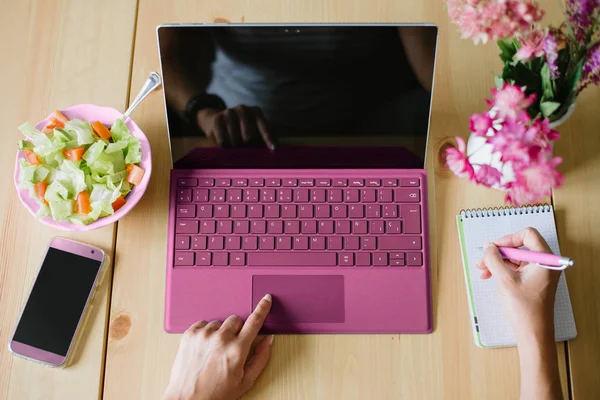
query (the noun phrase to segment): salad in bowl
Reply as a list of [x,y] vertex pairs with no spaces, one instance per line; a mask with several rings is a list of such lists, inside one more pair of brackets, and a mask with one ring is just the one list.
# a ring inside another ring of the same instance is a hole
[[91,230],[110,224],[125,214],[139,201],[149,181],[151,169],[150,146],[145,136],[132,120],[123,121],[119,112],[112,108],[89,105],[78,105],[62,111],[57,110],[35,126],[26,122],[18,128],[25,138],[19,142],[15,171],[15,180],[21,200],[30,211],[47,224],[64,230]]

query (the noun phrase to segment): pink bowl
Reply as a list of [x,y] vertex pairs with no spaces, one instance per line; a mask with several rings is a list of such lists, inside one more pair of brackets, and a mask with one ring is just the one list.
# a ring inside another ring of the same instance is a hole
[[[132,119],[128,117],[126,124],[130,131],[141,143],[142,160],[140,165],[145,171],[141,184],[133,188],[126,198],[127,203],[111,216],[100,218],[96,221],[85,226],[76,225],[68,222],[58,222],[49,217],[40,218],[42,223],[55,228],[67,231],[76,231],[80,232],[94,230],[112,224],[127,214],[139,201],[147,188],[151,174],[151,148],[146,136]],[[99,121],[106,125],[111,126],[116,119],[121,117],[122,113],[112,108],[88,104],[79,104],[60,111],[70,119],[80,119],[92,122]],[[14,183],[20,200],[34,217],[40,207],[37,202],[29,196],[29,191],[18,187],[20,169],[19,158],[25,158],[24,152],[16,151]],[[51,116],[49,116],[37,124],[36,128],[41,130],[49,120]]]

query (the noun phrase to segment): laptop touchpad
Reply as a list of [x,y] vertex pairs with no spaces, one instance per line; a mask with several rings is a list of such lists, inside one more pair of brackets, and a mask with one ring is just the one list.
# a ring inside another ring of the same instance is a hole
[[345,315],[344,310],[344,275],[255,275],[253,277],[252,306],[253,310],[263,296],[270,293],[273,298],[272,309],[265,322],[273,323],[323,323],[328,322],[343,323]]

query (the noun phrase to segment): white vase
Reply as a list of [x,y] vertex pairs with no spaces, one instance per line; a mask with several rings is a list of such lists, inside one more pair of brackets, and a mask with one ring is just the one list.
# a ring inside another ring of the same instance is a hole
[[[500,153],[494,153],[492,145],[488,144],[485,137],[478,136],[471,134],[467,143],[467,153],[470,161],[474,166],[476,173],[480,165],[489,165],[499,170],[503,175],[500,184],[493,185],[493,188],[504,191],[503,186],[515,180],[515,176],[511,161],[504,163],[500,161]],[[550,123],[549,125],[553,130],[563,123],[572,115],[576,105],[576,101],[568,107],[567,111],[561,118]],[[551,147],[554,145],[551,142]]]

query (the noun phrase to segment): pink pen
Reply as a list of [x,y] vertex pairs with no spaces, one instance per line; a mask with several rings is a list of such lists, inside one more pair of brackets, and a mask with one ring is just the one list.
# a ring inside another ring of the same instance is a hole
[[498,247],[499,252],[503,258],[512,260],[532,263],[536,263],[541,267],[556,270],[563,270],[574,265],[574,260],[570,258],[547,253],[536,252],[523,249],[506,247]]

